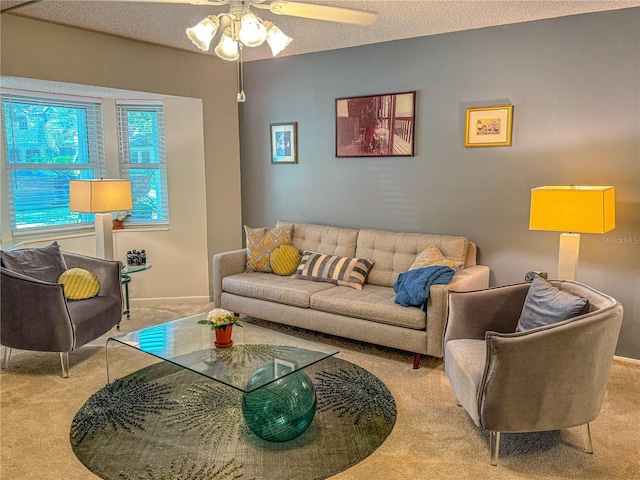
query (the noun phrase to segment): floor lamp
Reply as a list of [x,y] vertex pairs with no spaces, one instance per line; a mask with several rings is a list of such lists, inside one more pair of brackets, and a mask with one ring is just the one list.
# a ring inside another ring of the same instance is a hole
[[615,229],[615,192],[613,186],[543,186],[531,190],[530,229],[566,232],[560,235],[560,241],[558,271],[558,279],[565,280],[575,280],[577,273],[580,238],[580,233],[605,233]]
[[133,206],[130,180],[110,179],[101,179],[97,180],[71,180],[69,184],[70,212],[95,213],[96,256],[108,260],[114,260],[113,249],[112,216],[109,212],[127,210],[131,210]]

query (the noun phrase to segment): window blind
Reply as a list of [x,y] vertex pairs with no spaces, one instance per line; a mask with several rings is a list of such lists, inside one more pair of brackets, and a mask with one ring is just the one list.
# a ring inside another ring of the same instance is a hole
[[1,92],[0,97],[1,105],[1,124],[5,142],[6,179],[12,232],[15,236],[26,233],[82,227],[93,223],[93,215],[69,211],[69,179],[92,179],[106,176],[101,101],[83,101],[58,95],[49,99],[41,94],[33,95]]
[[120,173],[121,178],[131,179],[133,203],[133,210],[130,216],[125,219],[125,223],[163,225],[169,222],[163,108],[162,103],[149,104],[136,102],[136,103],[117,103],[119,151]]

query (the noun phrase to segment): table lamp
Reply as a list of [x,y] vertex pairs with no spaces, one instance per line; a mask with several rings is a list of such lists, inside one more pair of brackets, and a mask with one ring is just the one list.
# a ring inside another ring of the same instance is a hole
[[580,233],[605,233],[615,229],[615,192],[613,186],[543,186],[531,190],[530,230],[543,230],[567,232],[560,235],[560,241],[558,271],[558,279],[567,280],[575,280],[577,272],[580,240]]
[[130,180],[112,179],[101,179],[97,180],[69,180],[70,212],[95,213],[96,256],[108,260],[114,260],[113,249],[112,216],[108,212],[133,209],[132,196]]

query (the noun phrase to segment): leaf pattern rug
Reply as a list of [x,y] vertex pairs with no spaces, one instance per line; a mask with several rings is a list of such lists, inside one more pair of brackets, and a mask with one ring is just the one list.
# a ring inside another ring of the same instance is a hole
[[317,398],[317,412],[311,426],[300,436],[287,442],[273,443],[260,439],[247,427],[242,416],[241,392],[165,362],[152,365],[107,385],[94,394],[77,413],[71,425],[70,440],[75,454],[85,466],[101,478],[123,480],[320,480],[336,474],[363,460],[379,447],[392,430],[396,417],[396,402],[386,386],[375,376],[364,369],[344,360],[332,357],[303,370],[314,382]]

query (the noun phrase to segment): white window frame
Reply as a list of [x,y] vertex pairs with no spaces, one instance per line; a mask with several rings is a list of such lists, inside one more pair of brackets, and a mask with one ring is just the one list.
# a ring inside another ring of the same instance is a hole
[[[164,106],[162,100],[116,100],[117,130],[118,134],[120,178],[132,179],[132,189],[136,198],[136,187],[130,173],[136,170],[158,170],[159,176],[156,185],[157,190],[155,193],[161,198],[156,198],[156,218],[146,220],[138,218],[135,211],[136,199],[134,197],[134,210],[132,215],[124,219],[125,224],[136,227],[142,226],[165,227],[169,225],[169,206],[167,178],[166,152],[164,126]],[[132,153],[130,149],[128,122],[128,114],[132,111],[144,111],[155,112],[157,116],[156,130],[157,142],[157,152],[138,152],[139,155],[149,153],[158,162],[131,162]]]

